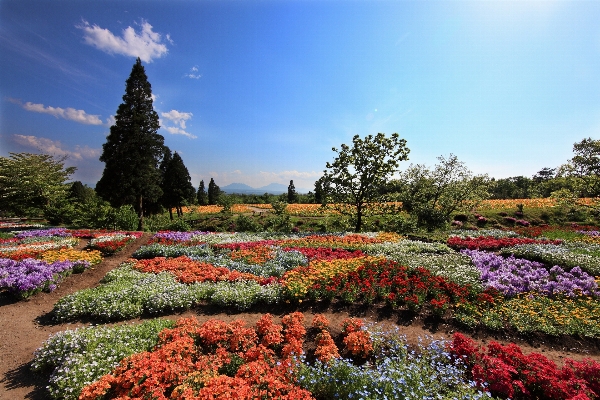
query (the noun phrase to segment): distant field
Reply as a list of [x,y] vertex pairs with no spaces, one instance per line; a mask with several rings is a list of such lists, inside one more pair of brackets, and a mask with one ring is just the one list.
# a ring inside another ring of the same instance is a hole
[[[556,204],[555,200],[550,198],[538,198],[534,199],[517,199],[487,200],[483,201],[474,211],[498,210],[506,210],[517,209],[517,205],[522,204],[524,208],[543,208],[554,207]],[[319,204],[289,204],[286,210],[288,214],[299,216],[322,216],[334,212],[335,205],[331,205],[330,207],[324,208]],[[271,204],[236,204],[232,206],[232,213],[251,213],[257,209],[272,210]],[[216,205],[210,205],[208,206],[197,206],[183,207],[184,213],[194,212],[202,214],[220,213],[223,207]],[[585,205],[589,205],[595,200],[591,198],[581,198],[580,203]],[[394,203],[386,203],[390,205],[402,206],[399,201]]]

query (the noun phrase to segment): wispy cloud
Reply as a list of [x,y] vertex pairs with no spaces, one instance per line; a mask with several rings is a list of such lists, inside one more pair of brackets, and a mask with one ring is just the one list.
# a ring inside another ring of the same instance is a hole
[[[186,112],[181,112],[176,110],[172,110],[168,112],[162,112],[161,115],[163,118],[178,126],[163,126],[170,134],[177,134],[186,136],[193,139],[198,137],[185,131],[186,127],[186,121],[191,119],[194,114]],[[163,125],[164,121],[160,124]]]
[[[69,63],[62,59],[43,50],[42,46],[37,46],[27,42],[15,36],[10,34],[6,32],[0,32],[0,47],[3,47],[13,52],[30,59],[34,62],[39,63],[49,68],[58,70],[76,79],[80,80],[84,78],[89,79],[93,77],[88,72],[75,68]],[[10,52],[3,51],[4,54],[10,57]],[[46,45],[44,48],[49,48]]]
[[165,127],[166,130],[171,134],[177,134],[186,136],[192,139],[194,139],[198,137],[196,136],[185,131],[185,130],[178,127]]
[[[110,54],[119,54],[127,56],[138,57],[145,62],[152,62],[154,58],[159,58],[167,54],[168,50],[161,34],[153,31],[153,27],[146,21],[142,20],[140,24],[141,30],[139,34],[131,25],[122,31],[122,37],[118,37],[107,29],[102,28],[95,24],[91,26],[85,19],[78,27],[84,31],[84,40],[86,44],[93,46],[100,50]],[[166,35],[166,39],[169,43],[173,43],[169,35]]]
[[[16,99],[9,99],[10,102],[18,104],[27,111],[52,115],[57,118],[61,118],[88,125],[103,125],[103,123],[98,115],[87,114],[84,110],[78,110],[70,107],[66,108],[46,106],[44,104],[28,102],[24,103]],[[111,120],[107,120],[107,124]]]
[[188,73],[183,76],[192,79],[199,79],[203,76],[197,72],[199,72],[198,66],[195,66],[191,68],[189,73]]
[[34,148],[44,153],[59,156],[67,156],[76,160],[91,159],[98,158],[101,153],[101,149],[94,149],[87,146],[82,146],[76,145],[73,150],[66,149],[60,141],[56,141],[46,138],[27,135],[14,135],[13,137],[13,141],[22,146],[29,148]]

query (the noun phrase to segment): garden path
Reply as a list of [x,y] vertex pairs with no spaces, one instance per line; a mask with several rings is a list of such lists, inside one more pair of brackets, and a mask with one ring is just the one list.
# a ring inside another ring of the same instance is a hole
[[[36,294],[27,301],[17,301],[4,294],[0,294],[0,399],[7,400],[23,399],[40,400],[49,398],[45,388],[47,381],[44,376],[30,372],[29,365],[33,358],[33,354],[52,333],[90,325],[83,323],[52,324],[50,314],[54,305],[60,298],[82,289],[97,286],[106,273],[130,257],[134,251],[150,239],[151,234],[145,234],[116,255],[104,259],[100,264],[81,274],[73,275],[62,282],[54,292]],[[336,308],[332,306],[323,308],[316,305],[304,304],[299,309],[305,314],[307,323],[312,322],[312,316],[317,313],[323,314],[330,320],[332,327],[339,327],[341,321],[348,316],[357,316],[368,322],[377,322],[390,326],[398,326],[401,332],[406,335],[409,344],[416,345],[419,337],[449,338],[457,328],[448,324],[433,325],[426,320],[415,319],[404,322],[398,314],[382,313],[382,309],[372,308]],[[505,344],[512,341],[518,344],[525,353],[538,352],[560,364],[562,359],[571,358],[579,360],[587,356],[600,361],[600,340],[587,340],[575,338],[554,338],[542,335],[529,337],[528,340],[508,334],[477,332],[469,336],[484,344],[492,340]],[[264,313],[269,312],[278,318],[294,310],[290,305],[247,313],[227,312],[213,307],[201,307],[185,312],[163,317],[173,319],[192,316],[203,322],[214,317],[228,322],[238,319],[246,320],[247,325],[252,326]],[[83,241],[78,248],[83,248],[87,243]]]

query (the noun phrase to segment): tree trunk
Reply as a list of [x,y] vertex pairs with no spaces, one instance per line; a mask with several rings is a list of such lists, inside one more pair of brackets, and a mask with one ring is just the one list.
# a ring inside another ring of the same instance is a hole
[[362,225],[362,207],[358,206],[357,209],[357,217],[355,229],[355,233],[359,233],[361,231]]
[[171,222],[173,219],[173,214],[172,209],[173,208],[169,207],[169,213]]
[[143,217],[143,196],[141,195],[140,194],[138,198],[139,214],[139,219],[137,231],[143,231],[144,224]]

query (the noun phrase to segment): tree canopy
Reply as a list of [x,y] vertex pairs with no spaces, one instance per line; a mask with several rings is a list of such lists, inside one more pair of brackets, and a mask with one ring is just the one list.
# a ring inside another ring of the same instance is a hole
[[58,199],[66,197],[69,187],[66,182],[75,171],[76,167],[64,167],[66,157],[57,157],[45,154],[17,153],[9,153],[10,157],[0,157],[0,211],[10,215],[21,216],[39,216],[49,204]]
[[409,150],[406,146],[406,139],[401,139],[396,132],[389,137],[383,133],[379,133],[375,136],[369,135],[362,139],[357,134],[353,138],[351,147],[343,143],[340,149],[331,148],[338,155],[332,163],[327,162],[324,174],[320,180],[320,187],[326,190],[326,194],[335,203],[347,205],[351,207],[339,209],[343,212],[349,212],[353,220],[356,232],[360,232],[362,225],[362,219],[369,203],[384,201],[381,188],[385,186],[390,177],[397,171],[400,162],[408,159]]
[[488,197],[489,179],[487,175],[473,176],[472,172],[454,155],[450,154],[448,158],[442,156],[438,157],[439,162],[432,170],[422,165],[412,165],[402,173],[399,179],[391,184],[398,195],[404,209],[417,219],[417,224],[430,230],[441,226],[448,222],[452,213],[460,209],[469,209],[478,202]]
[[162,183],[163,197],[163,205],[170,210],[172,207],[176,208],[178,216],[183,215],[182,206],[192,203],[196,195],[195,188],[192,186],[190,174],[181,157],[177,152],[171,157],[170,157],[165,169]]
[[208,191],[207,196],[209,205],[216,205],[218,202],[219,196],[221,195],[221,191],[218,185],[215,183],[213,178],[211,178],[211,179],[208,186]]
[[140,59],[138,57],[127,80],[123,103],[119,105],[115,117],[115,123],[110,129],[100,160],[106,164],[101,178],[96,185],[96,192],[114,207],[118,207],[127,204],[133,205],[139,217],[138,230],[143,230],[143,220],[146,202],[157,202],[163,193],[160,187],[161,173],[158,167],[165,152],[164,137],[157,133],[159,126],[158,114],[154,112],[151,87]]

